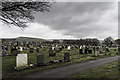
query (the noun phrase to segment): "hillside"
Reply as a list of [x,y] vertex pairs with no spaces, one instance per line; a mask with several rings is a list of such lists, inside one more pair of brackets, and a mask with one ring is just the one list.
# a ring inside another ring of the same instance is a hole
[[45,39],[37,38],[25,37],[20,37],[16,38],[16,41],[21,41],[19,42],[27,41],[30,42],[28,41],[32,42],[36,42],[47,41]]

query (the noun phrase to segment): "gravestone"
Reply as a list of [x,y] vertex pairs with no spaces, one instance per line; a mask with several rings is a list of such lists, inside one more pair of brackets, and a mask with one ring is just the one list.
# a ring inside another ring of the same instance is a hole
[[84,53],[87,54],[87,49],[86,47]]
[[4,50],[2,52],[2,56],[6,56],[7,52],[8,51]]
[[39,48],[38,49],[37,47],[36,52],[39,52]]
[[37,66],[44,65],[44,54],[38,54],[37,57]]
[[56,53],[49,53],[49,56],[53,57],[56,56]]
[[68,49],[69,52],[70,50],[70,46],[69,45],[67,49]]
[[28,52],[33,53],[33,50],[35,49],[31,48],[30,47],[30,51]]
[[110,49],[106,48],[106,51],[109,52],[109,50]]
[[24,48],[20,47],[20,51],[23,51],[23,49]]
[[16,56],[18,56],[16,55],[20,52],[15,48],[12,48],[11,51],[11,55]]
[[62,51],[62,47],[60,47],[59,50]]
[[70,60],[70,53],[64,53],[64,62],[69,62]]
[[55,47],[52,47],[52,50],[55,50]]
[[99,56],[99,51],[95,51],[95,56]]
[[65,45],[65,49],[66,48],[69,46]]
[[28,59],[27,54],[17,54],[16,61],[16,69],[19,70],[24,69],[28,67]]
[[95,49],[94,45],[93,47],[94,55],[95,53],[96,47]]
[[64,49],[64,46],[62,46],[62,49]]
[[79,54],[83,54],[83,49],[79,49]]
[[54,60],[50,60],[49,63],[54,63]]
[[8,46],[4,46],[4,48],[7,52],[8,50]]
[[89,50],[89,53],[92,54],[92,50]]

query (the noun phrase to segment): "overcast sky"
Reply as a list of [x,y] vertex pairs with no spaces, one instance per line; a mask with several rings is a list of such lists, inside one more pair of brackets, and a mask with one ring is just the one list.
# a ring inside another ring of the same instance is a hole
[[114,37],[112,38],[117,39],[118,37],[118,9],[117,2],[57,2],[52,5],[52,8],[50,8],[50,12],[40,13],[38,13],[34,14],[35,18],[34,22],[29,24],[28,28],[27,28],[23,31],[19,28],[15,27],[11,27],[11,28],[6,25],[2,23],[0,23],[0,35],[3,39],[3,37],[8,38],[23,36],[30,37],[34,37],[48,39],[71,39],[90,38],[94,38],[103,39],[109,36]]

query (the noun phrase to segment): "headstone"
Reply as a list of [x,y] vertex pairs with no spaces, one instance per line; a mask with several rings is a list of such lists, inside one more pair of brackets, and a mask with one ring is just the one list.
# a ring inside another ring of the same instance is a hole
[[106,51],[109,52],[109,50],[110,49],[106,48]]
[[37,57],[37,66],[44,65],[44,54],[38,54]]
[[92,50],[89,50],[89,53],[92,54]]
[[99,55],[99,51],[96,51],[95,54],[95,56],[98,56]]
[[64,53],[64,62],[69,62],[70,60],[70,53]]
[[23,49],[24,48],[20,47],[20,51],[23,51]]
[[69,52],[70,50],[70,46],[69,45],[67,49],[68,49]]
[[4,50],[2,52],[2,56],[6,56],[7,52],[8,51]]
[[49,63],[54,63],[54,60],[50,60]]
[[12,48],[11,51],[11,55],[16,56],[18,56],[16,55],[20,52],[15,48]]
[[59,50],[62,51],[62,47],[60,47]]
[[52,50],[55,50],[55,47],[52,47]]
[[79,49],[79,53],[82,54],[83,54],[83,49]]
[[39,48],[38,49],[37,47],[36,52],[39,52]]
[[4,48],[7,52],[8,49],[8,46],[4,46]]
[[33,53],[33,50],[35,49],[31,48],[30,47],[30,51],[28,52]]
[[59,62],[63,62],[62,59],[59,59]]
[[87,54],[87,49],[86,47],[84,53]]
[[62,46],[62,49],[64,49],[64,46]]
[[49,53],[49,56],[53,57],[56,56],[56,53]]
[[59,60],[54,60],[54,63],[59,63]]
[[93,46],[94,54],[95,52],[95,47]]
[[19,69],[24,69],[28,67],[28,59],[27,54],[17,54],[16,61],[16,69],[21,70]]
[[56,45],[56,49],[58,46],[59,45]]

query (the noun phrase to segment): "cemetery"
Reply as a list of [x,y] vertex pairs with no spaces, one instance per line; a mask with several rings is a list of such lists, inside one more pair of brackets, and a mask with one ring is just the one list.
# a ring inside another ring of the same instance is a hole
[[[5,43],[3,40],[2,50],[3,48],[2,57],[3,65],[2,63],[3,71],[3,76],[4,78],[11,77],[16,77],[33,72],[39,71],[42,70],[49,69],[62,66],[69,65],[69,64],[85,62],[87,61],[94,60],[106,57],[116,56],[119,55],[118,48],[119,50],[118,46],[102,46],[98,43],[91,45],[91,43],[87,43],[90,41],[80,43],[80,41],[77,41],[65,40],[61,43],[55,42],[56,41],[50,42],[21,42],[13,41],[9,42],[5,41]],[[85,44],[86,43],[88,44]]]

